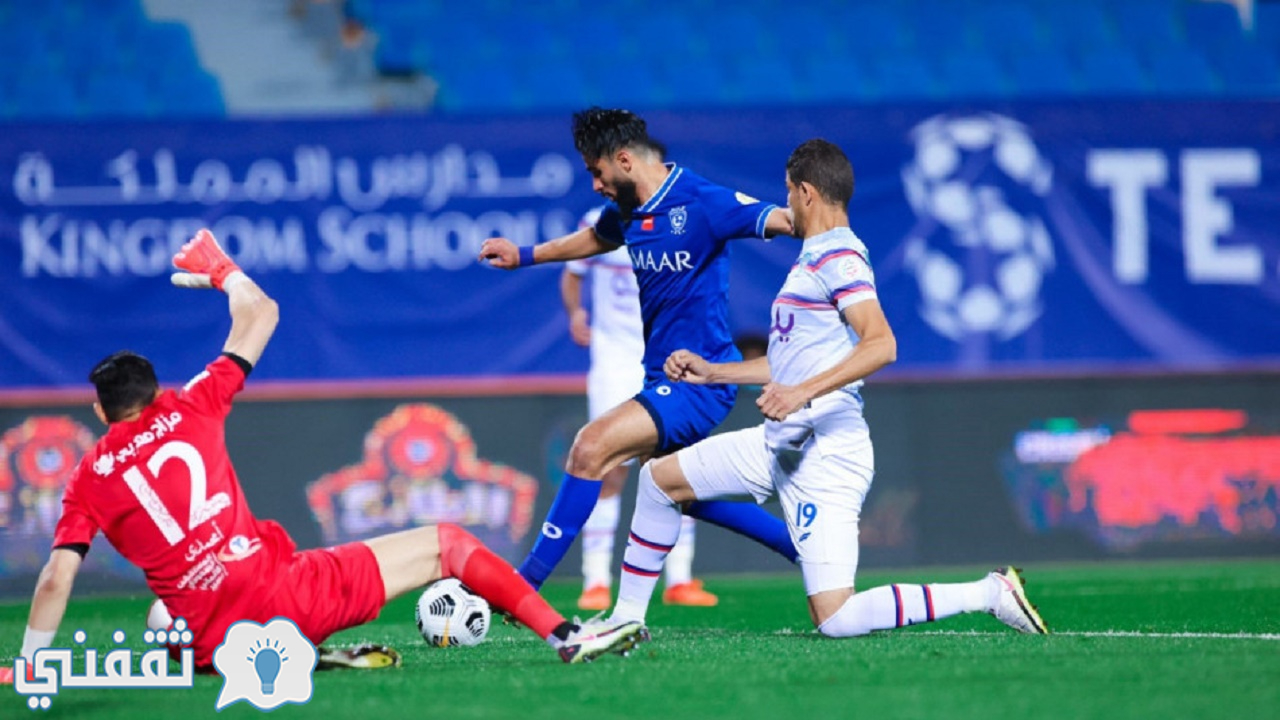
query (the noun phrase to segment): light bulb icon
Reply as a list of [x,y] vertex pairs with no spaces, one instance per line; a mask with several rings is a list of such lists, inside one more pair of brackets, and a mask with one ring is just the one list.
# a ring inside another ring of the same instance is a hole
[[266,645],[259,641],[252,650],[254,654],[249,658],[253,663],[255,671],[261,684],[261,692],[265,695],[272,695],[275,691],[275,682],[279,674],[282,663],[288,660],[287,656],[282,655],[283,648],[274,641]]

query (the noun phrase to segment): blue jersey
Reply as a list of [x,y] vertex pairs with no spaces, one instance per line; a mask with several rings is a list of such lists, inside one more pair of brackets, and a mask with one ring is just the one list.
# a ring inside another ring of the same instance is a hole
[[608,204],[594,227],[602,240],[627,247],[639,287],[641,312],[644,325],[646,383],[663,377],[662,367],[669,354],[679,349],[688,349],[713,362],[733,361],[742,358],[733,342],[728,319],[729,239],[763,236],[768,213],[777,206],[761,202],[708,181],[680,166],[669,164],[670,174],[654,195],[625,219],[615,203]]

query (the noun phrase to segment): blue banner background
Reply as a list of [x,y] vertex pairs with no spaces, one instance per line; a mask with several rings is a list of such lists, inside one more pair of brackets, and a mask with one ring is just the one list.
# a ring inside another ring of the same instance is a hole
[[[558,266],[501,273],[474,262],[482,239],[499,233],[527,245],[574,229],[578,216],[598,202],[570,140],[567,116],[525,118],[383,118],[340,120],[5,126],[0,142],[0,300],[0,388],[80,386],[91,363],[117,348],[130,347],[153,357],[165,381],[183,380],[206,363],[227,329],[226,306],[216,295],[173,289],[165,279],[171,253],[202,224],[214,227],[235,257],[282,305],[281,327],[255,377],[279,380],[344,380],[464,376],[573,374],[585,371],[587,353],[570,343],[557,289]],[[870,248],[882,303],[899,339],[898,373],[980,376],[1098,372],[1132,369],[1213,370],[1280,365],[1280,103],[1152,103],[1116,102],[723,111],[648,114],[651,132],[668,144],[671,158],[716,181],[764,200],[784,201],[784,161],[798,142],[820,135],[846,148],[858,176],[850,223]],[[780,238],[771,243],[747,240],[734,245],[732,320],[739,332],[766,332],[770,302],[799,248],[796,240]]]

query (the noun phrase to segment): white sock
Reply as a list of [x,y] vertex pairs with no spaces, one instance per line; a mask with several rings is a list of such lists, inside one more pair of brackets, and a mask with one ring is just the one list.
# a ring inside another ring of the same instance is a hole
[[695,532],[696,523],[694,519],[688,516],[682,516],[679,538],[667,557],[665,568],[665,578],[666,586],[670,587],[687,583],[692,580],[692,564],[694,553]]
[[618,598],[610,617],[614,619],[644,621],[650,600],[667,555],[678,540],[682,515],[677,505],[655,484],[648,463],[641,468],[635,509],[620,578]]
[[830,637],[848,637],[864,635],[873,631],[890,629],[926,622],[931,622],[965,612],[985,611],[991,607],[991,584],[985,580],[967,583],[918,585],[914,584],[898,584],[874,588],[854,595],[832,616],[818,628],[819,632]]
[[23,641],[20,656],[26,659],[29,663],[33,661],[34,655],[37,651],[47,648],[52,644],[56,631],[40,631],[27,626],[24,633]]
[[616,533],[619,520],[621,495],[616,495],[612,497],[599,499],[581,532],[583,542],[582,557],[582,570],[585,589],[600,585],[611,588],[612,582],[611,570]]

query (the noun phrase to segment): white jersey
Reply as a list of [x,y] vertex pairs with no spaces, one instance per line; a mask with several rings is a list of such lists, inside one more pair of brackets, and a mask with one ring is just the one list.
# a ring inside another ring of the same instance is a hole
[[[589,415],[592,420],[643,390],[644,376],[643,359],[645,347],[638,286],[629,254],[624,246],[609,253],[567,263],[569,271],[580,277],[586,277],[591,287],[591,321],[590,366],[588,374],[588,393]],[[598,209],[590,212],[584,217],[580,227],[593,227],[599,213]]]
[[[773,304],[768,353],[771,377],[774,382],[786,385],[798,384],[834,366],[852,352],[859,338],[843,318],[843,311],[851,305],[876,298],[874,278],[865,246],[849,228],[844,226],[805,240],[799,258],[791,270]],[[798,447],[812,434],[815,423],[839,413],[853,413],[855,422],[861,423],[862,399],[858,393],[863,381],[856,381],[817,400],[782,421],[766,421],[765,436],[771,448]]]
[[[567,263],[569,271],[580,277],[587,277],[591,287],[591,363],[593,368],[603,363],[618,364],[641,363],[644,353],[643,324],[639,301],[639,290],[630,257],[624,245],[611,252]],[[597,209],[587,213],[579,227],[592,227],[600,211]]]

